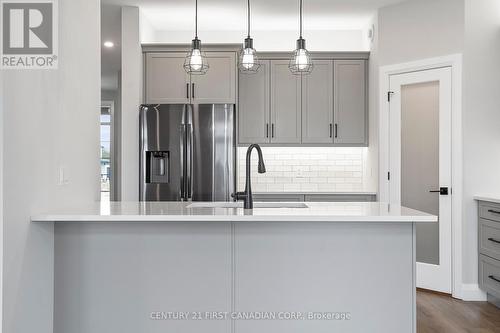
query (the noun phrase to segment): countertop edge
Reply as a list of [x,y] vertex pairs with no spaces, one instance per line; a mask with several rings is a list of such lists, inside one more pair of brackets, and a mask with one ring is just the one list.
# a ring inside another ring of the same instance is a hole
[[479,195],[472,197],[477,201],[481,201],[495,203],[500,203],[500,195],[496,196],[480,195]]
[[438,219],[434,216],[374,216],[311,216],[307,217],[301,216],[268,216],[264,215],[256,216],[252,215],[246,216],[227,216],[221,215],[217,216],[205,215],[192,216],[180,215],[151,215],[147,216],[141,215],[115,215],[111,216],[93,215],[35,215],[30,218],[32,223],[49,222],[76,223],[81,222],[321,222],[340,223],[344,222],[355,223],[420,223],[436,223]]

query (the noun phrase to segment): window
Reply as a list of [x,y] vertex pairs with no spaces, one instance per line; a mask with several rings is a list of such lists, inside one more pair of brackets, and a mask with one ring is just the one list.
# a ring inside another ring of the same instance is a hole
[[101,201],[110,201],[111,185],[112,169],[111,158],[112,154],[111,149],[111,130],[112,126],[111,119],[112,114],[110,105],[101,107],[100,124],[100,181]]

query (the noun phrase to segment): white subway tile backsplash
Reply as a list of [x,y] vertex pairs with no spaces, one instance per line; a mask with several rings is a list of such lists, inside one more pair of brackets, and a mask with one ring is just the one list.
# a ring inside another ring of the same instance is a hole
[[[252,188],[254,192],[323,192],[346,191],[362,191],[364,187],[365,148],[329,147],[262,147],[263,154],[267,172],[263,174],[257,173],[257,153],[252,154]],[[238,147],[237,173],[238,189],[243,191],[245,182],[246,147]]]

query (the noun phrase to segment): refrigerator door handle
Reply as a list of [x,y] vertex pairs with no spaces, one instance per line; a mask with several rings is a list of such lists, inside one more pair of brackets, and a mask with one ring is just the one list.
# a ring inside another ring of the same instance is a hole
[[185,143],[186,135],[186,126],[187,125],[184,124],[180,125],[180,156],[181,154],[180,163],[180,197],[181,201],[185,201],[186,199],[186,195],[185,174],[185,167],[186,153],[185,151],[186,147]]
[[193,151],[192,147],[193,139],[193,133],[192,124],[187,124],[186,127],[186,199],[191,201],[192,197],[192,189],[193,161]]

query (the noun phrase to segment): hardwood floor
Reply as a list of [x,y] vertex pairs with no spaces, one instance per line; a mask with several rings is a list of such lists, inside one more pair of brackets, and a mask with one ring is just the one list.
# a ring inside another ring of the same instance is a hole
[[486,302],[466,302],[454,299],[450,296],[421,290],[417,290],[417,333],[500,333],[500,309]]

